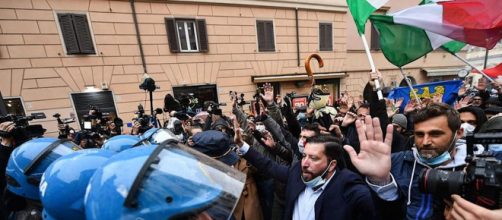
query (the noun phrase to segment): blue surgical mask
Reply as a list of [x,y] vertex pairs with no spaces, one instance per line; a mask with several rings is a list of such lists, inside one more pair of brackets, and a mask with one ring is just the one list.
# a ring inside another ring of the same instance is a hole
[[315,190],[325,184],[327,180],[324,177],[325,175],[328,171],[330,166],[333,161],[331,161],[328,165],[325,171],[320,175],[316,177],[309,181],[305,181],[302,175],[302,180],[304,183],[306,185],[311,188]]
[[423,163],[430,166],[436,166],[441,164],[447,161],[452,159],[450,154],[453,148],[453,146],[451,146],[455,144],[457,133],[455,130],[455,134],[453,138],[450,143],[448,150],[439,155],[435,157],[429,158],[423,157],[417,150],[416,152],[417,158]]

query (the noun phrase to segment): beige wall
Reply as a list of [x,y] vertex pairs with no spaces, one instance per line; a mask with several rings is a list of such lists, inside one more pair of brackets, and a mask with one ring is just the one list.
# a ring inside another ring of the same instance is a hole
[[[88,85],[100,88],[102,83],[106,83],[114,94],[120,116],[127,122],[131,119],[138,103],[143,103],[145,95],[138,87],[143,73],[129,1],[79,0],[13,0],[0,2],[0,89],[4,96],[22,96],[28,114],[34,112],[45,112],[48,118],[39,122],[51,132],[56,132],[56,123],[50,116],[57,111],[66,117],[74,109],[69,97],[71,92],[82,92]],[[297,67],[296,48],[295,11],[291,8],[252,7],[239,5],[231,6],[188,3],[168,3],[156,1],[154,2],[136,2],[140,32],[143,43],[148,72],[161,88],[154,93],[154,106],[162,106],[164,94],[172,92],[172,86],[212,83],[218,86],[219,101],[228,102],[227,91],[232,90],[244,91],[249,98],[255,89],[250,76],[257,75],[304,73],[304,67]],[[347,18],[345,12],[333,12],[299,9],[300,47],[302,59],[311,53],[318,52],[318,22],[333,22],[334,52],[319,52],[326,62],[322,72],[343,71],[346,54],[345,43],[345,23]],[[181,17],[206,18],[209,41],[209,53],[183,53],[171,54],[168,45],[164,17]],[[75,12],[88,14],[96,48],[97,55],[85,56],[69,56],[64,53],[61,37],[55,18],[56,12]],[[255,20],[258,19],[273,19],[275,28],[276,52],[257,52]]]

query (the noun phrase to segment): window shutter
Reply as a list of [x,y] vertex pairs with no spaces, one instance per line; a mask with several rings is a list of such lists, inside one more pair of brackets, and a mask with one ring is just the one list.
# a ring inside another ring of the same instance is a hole
[[165,18],[166,27],[169,44],[170,50],[173,54],[175,52],[180,52],[176,28],[175,21],[173,18]]
[[259,51],[264,51],[266,47],[265,44],[265,28],[264,21],[257,21],[257,27],[258,43]]
[[79,47],[76,35],[74,30],[73,23],[72,14],[58,14],[58,18],[61,30],[65,45],[67,53],[68,54],[76,54],[80,53]]
[[73,24],[78,42],[81,54],[95,54],[95,52],[91,34],[90,32],[89,25],[87,20],[87,16],[83,14],[73,14]]
[[333,50],[332,37],[332,24],[325,23],[321,23],[319,28],[320,30],[319,36],[320,36],[319,40],[320,46],[320,50],[323,51],[331,51]]
[[273,28],[273,22],[271,21],[257,21],[257,30],[259,51],[275,51],[274,35]]
[[199,51],[202,52],[206,52],[209,50],[208,45],[208,38],[206,28],[206,23],[204,19],[199,19],[195,22],[197,22],[197,29],[199,44]]
[[267,51],[275,51],[275,47],[274,36],[273,22],[272,21],[268,21],[266,22],[265,23],[265,29],[267,38],[266,39]]
[[371,27],[371,44],[370,48],[373,50],[378,50],[382,47],[380,47],[380,42],[379,35],[376,29],[372,24]]

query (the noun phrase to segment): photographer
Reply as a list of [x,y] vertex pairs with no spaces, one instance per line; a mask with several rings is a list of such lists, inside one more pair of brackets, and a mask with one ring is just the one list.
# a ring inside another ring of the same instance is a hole
[[[0,146],[0,199],[3,194],[3,191],[6,185],[5,175],[5,171],[9,157],[14,149],[16,147],[14,142],[13,137],[0,137],[1,141]],[[0,131],[5,132],[12,132],[15,127],[15,123],[11,122],[2,122],[4,123],[0,123]]]

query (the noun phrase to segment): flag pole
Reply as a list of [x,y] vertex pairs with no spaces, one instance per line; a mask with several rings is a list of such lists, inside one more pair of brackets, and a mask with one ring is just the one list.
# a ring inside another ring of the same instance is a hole
[[[376,68],[374,64],[374,62],[369,49],[367,41],[364,34],[362,33],[361,32],[360,36],[363,42],[363,46],[364,44],[366,54],[370,63],[371,68],[372,72],[376,73]],[[377,91],[378,98],[379,100],[383,100],[383,95],[382,93],[379,79],[376,79],[375,82],[375,88]]]
[[404,72],[402,67],[399,67],[401,73],[409,88],[416,100],[418,104],[421,104],[421,102],[415,90],[414,90],[409,78],[408,78]]
[[481,70],[473,65],[463,58],[459,56],[455,53],[451,53],[450,51],[450,55],[451,54],[456,57],[456,58],[460,60],[471,67],[476,70],[489,80],[490,82],[494,82],[494,80]]

